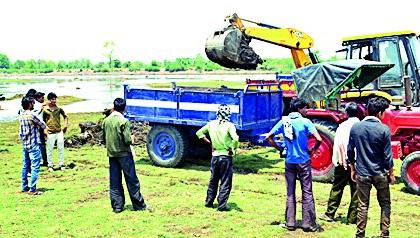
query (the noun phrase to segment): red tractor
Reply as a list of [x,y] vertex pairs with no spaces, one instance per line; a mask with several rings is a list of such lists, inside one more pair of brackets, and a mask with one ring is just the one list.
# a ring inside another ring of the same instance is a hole
[[[420,102],[419,93],[420,71],[420,41],[418,35],[410,30],[402,32],[394,32],[344,38],[343,44],[347,59],[361,59],[393,64],[392,68],[374,77],[372,82],[367,82],[368,77],[362,77],[366,82],[358,85],[346,85],[342,84],[326,96],[327,102],[332,100],[340,93],[340,102],[345,103],[349,101],[355,101],[361,105],[361,113],[363,110],[363,106],[370,97],[377,96],[383,97],[390,101],[392,106],[386,113],[383,122],[390,127],[392,138],[392,149],[394,158],[403,160],[401,171],[401,177],[408,189],[414,193],[420,195]],[[329,179],[331,174],[329,169],[333,167],[331,161],[331,153],[332,143],[325,141],[317,156],[312,161],[314,167],[318,169],[320,178]],[[311,111],[308,115],[315,121],[319,121],[333,130],[343,119],[343,114],[335,110],[318,110]],[[330,108],[329,105],[323,105],[324,108]],[[299,91],[299,85],[295,86]],[[351,89],[352,86],[358,87]]]

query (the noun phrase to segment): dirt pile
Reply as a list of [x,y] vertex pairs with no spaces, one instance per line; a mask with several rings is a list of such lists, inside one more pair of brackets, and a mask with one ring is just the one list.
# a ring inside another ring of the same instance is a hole
[[[80,130],[81,130],[80,134],[74,136],[65,140],[65,147],[72,148],[79,147],[86,144],[93,145],[99,145],[103,144],[102,131],[102,120],[96,122],[84,122],[79,124]],[[132,121],[131,123],[132,127],[132,132],[134,136],[134,144],[136,145],[141,144],[146,142],[146,137],[150,127],[145,123]]]

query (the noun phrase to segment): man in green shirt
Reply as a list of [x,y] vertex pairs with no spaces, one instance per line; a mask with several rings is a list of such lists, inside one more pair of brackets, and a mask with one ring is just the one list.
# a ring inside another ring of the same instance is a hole
[[[64,133],[66,133],[68,125],[68,117],[62,108],[57,106],[57,95],[51,91],[47,96],[48,104],[42,109],[44,122],[47,124],[49,136],[48,136],[46,144],[47,146],[47,151],[48,171],[51,172],[53,171],[53,162],[52,158],[54,146],[57,141],[57,147],[59,154],[59,166],[61,170],[65,170],[64,163]],[[61,126],[61,115],[64,119],[65,123],[63,129]]]
[[[211,177],[209,182],[205,204],[206,207],[212,207],[217,193],[217,189],[220,181],[220,186],[218,198],[218,211],[226,211],[230,210],[227,204],[227,201],[229,197],[232,186],[233,167],[232,166],[232,157],[235,153],[239,145],[239,139],[234,124],[230,122],[230,109],[228,105],[223,104],[219,106],[217,113],[217,119],[209,122],[196,133],[199,138],[212,145],[213,153],[212,151],[211,168]],[[205,133],[209,134],[211,141],[206,137]]]
[[148,209],[140,192],[140,183],[135,170],[135,166],[130,145],[132,144],[131,129],[131,124],[123,115],[126,105],[126,101],[121,98],[116,98],[114,101],[114,105],[113,112],[103,121],[103,137],[107,150],[107,154],[109,158],[110,190],[111,207],[113,208],[113,212],[118,213],[122,212],[125,204],[124,190],[122,184],[122,176],[121,171],[123,171],[130,198],[131,199],[134,210],[144,210]]

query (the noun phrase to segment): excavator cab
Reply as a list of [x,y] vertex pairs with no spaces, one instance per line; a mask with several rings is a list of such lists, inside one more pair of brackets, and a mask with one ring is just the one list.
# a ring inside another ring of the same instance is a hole
[[346,59],[363,59],[385,63],[394,64],[394,67],[381,76],[369,86],[374,90],[380,90],[388,93],[393,96],[405,97],[404,77],[410,77],[409,92],[411,89],[412,98],[412,102],[418,105],[420,102],[419,94],[420,70],[420,41],[418,35],[412,31],[403,31],[399,32],[392,32],[377,34],[373,34],[358,36],[344,38],[342,44],[345,48],[346,54]]

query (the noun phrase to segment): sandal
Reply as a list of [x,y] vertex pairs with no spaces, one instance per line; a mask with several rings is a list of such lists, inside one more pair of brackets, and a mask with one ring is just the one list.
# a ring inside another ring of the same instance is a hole
[[38,190],[35,191],[29,191],[28,194],[31,195],[41,195],[44,193]]

